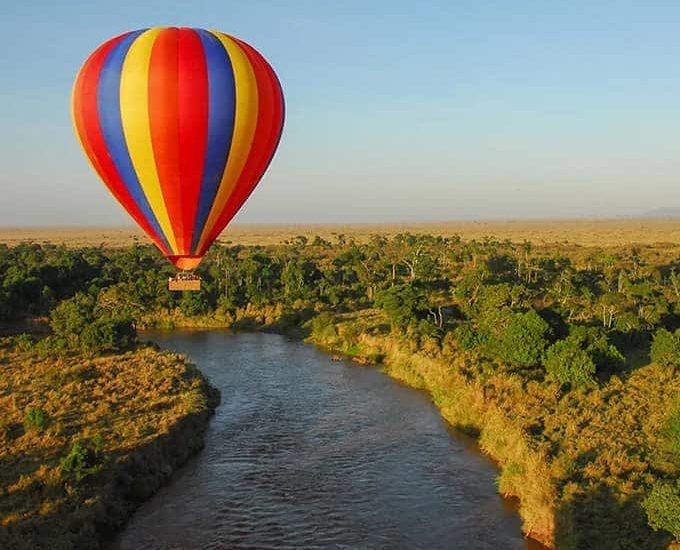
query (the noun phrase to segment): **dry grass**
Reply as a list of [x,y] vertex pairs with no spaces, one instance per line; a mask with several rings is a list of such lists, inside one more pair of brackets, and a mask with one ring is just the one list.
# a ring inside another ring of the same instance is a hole
[[[36,354],[0,348],[0,548],[97,547],[102,531],[117,527],[125,518],[137,500],[149,496],[175,468],[200,447],[209,409],[215,406],[213,393],[200,373],[181,356],[147,348],[119,355],[93,359],[73,357],[66,359],[42,358]],[[103,441],[103,451],[92,471],[83,478],[65,470],[61,462],[77,441],[86,439]],[[27,421],[27,412],[36,409],[44,411],[46,424],[40,430]]]
[[524,380],[499,365],[468,352],[447,346],[427,352],[425,345],[379,333],[376,326],[387,321],[379,312],[367,310],[337,317],[335,321],[336,331],[329,331],[327,338],[313,332],[309,340],[335,353],[346,353],[347,346],[342,337],[345,324],[356,324],[360,334],[353,358],[381,356],[387,374],[411,386],[429,391],[445,419],[459,429],[477,434],[480,447],[497,462],[501,471],[498,481],[499,491],[505,495],[519,497],[524,532],[551,547],[568,549],[587,548],[666,548],[670,537],[660,532],[651,533],[639,501],[659,475],[677,476],[678,468],[665,452],[659,432],[665,415],[680,394],[680,377],[675,369],[651,364],[637,369],[623,379],[615,376],[586,391],[562,394],[556,384]]
[[[537,244],[560,243],[567,242],[584,246],[613,246],[665,244],[680,247],[680,219],[617,219],[613,220],[527,220],[384,224],[272,225],[233,225],[223,232],[219,241],[247,245],[264,245],[279,244],[300,235],[312,238],[317,235],[327,240],[336,241],[338,235],[342,234],[361,242],[376,234],[389,236],[402,232],[448,236],[459,235],[465,239],[481,239],[489,237],[516,242],[529,240]],[[0,243],[11,245],[29,241],[40,243],[65,244],[70,247],[92,246],[119,247],[128,246],[137,242],[146,244],[150,241],[141,231],[132,227],[68,227],[0,228]]]

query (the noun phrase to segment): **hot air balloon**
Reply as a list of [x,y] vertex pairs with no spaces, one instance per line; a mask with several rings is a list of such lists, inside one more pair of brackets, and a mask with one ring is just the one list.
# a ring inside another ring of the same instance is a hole
[[[76,133],[87,157],[112,194],[167,258],[179,269],[189,272],[197,267],[206,251],[242,206],[266,171],[280,140],[284,116],[284,102],[280,83],[271,66],[255,49],[240,39],[220,32],[189,28],[164,28],[157,27],[128,32],[103,43],[88,58],[77,75],[72,94],[72,117]],[[195,280],[190,274],[181,280]]]

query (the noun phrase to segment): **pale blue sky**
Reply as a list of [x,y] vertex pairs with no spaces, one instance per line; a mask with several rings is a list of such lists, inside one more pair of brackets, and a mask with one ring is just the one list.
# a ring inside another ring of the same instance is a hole
[[70,87],[80,64],[99,43],[126,30],[157,25],[195,26],[218,29],[245,39],[268,57],[282,81],[287,105],[287,118],[281,145],[268,173],[236,220],[242,222],[376,222],[463,219],[571,217],[634,215],[654,208],[680,205],[680,2],[632,1],[346,1],[81,1],[10,1],[0,5],[0,189],[0,225],[73,224],[120,224],[128,221],[91,170],[74,138],[69,117]]

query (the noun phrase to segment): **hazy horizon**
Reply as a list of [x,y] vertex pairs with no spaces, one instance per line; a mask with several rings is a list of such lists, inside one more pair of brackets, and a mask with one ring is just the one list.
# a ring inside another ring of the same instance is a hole
[[280,77],[286,99],[286,122],[279,151],[263,181],[235,220],[239,224],[400,223],[485,220],[576,219],[636,217],[680,203],[680,74],[673,70],[680,51],[680,39],[675,24],[680,18],[680,3],[626,5],[616,2],[554,4],[526,1],[497,6],[441,1],[415,6],[408,2],[318,3],[313,1],[172,5],[156,0],[143,5],[125,0],[112,4],[27,2],[4,7],[5,32],[0,37],[0,68],[7,77],[1,82],[0,187],[0,225],[4,227],[64,226],[120,226],[132,223],[89,167],[76,141],[68,115],[71,84],[83,60],[103,41],[123,31],[153,25],[182,25],[215,28],[245,38],[269,59]]

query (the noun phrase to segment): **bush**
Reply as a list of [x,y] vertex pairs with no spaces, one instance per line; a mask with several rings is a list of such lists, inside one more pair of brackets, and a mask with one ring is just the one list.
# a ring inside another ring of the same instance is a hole
[[462,323],[456,327],[453,332],[455,339],[464,350],[473,350],[480,342],[477,334],[470,323]]
[[55,336],[63,338],[75,346],[82,332],[94,321],[94,312],[95,302],[93,298],[83,293],[78,293],[72,298],[61,302],[57,307],[52,310],[50,324]]
[[23,333],[8,339],[13,346],[19,351],[23,351],[23,352],[31,350],[34,344],[33,337],[29,334]]
[[662,429],[661,434],[667,445],[670,451],[680,458],[680,404],[676,404],[667,417]]
[[96,471],[102,460],[103,456],[103,439],[98,435],[90,439],[86,438],[77,440],[67,455],[61,459],[61,464],[62,472],[73,474],[76,480],[80,480],[87,475]]
[[312,336],[322,341],[326,341],[335,339],[337,335],[333,316],[327,312],[322,312],[311,320],[310,324]]
[[130,319],[101,319],[96,321],[84,329],[79,338],[80,347],[85,351],[96,354],[106,352],[113,352],[128,348],[134,344],[136,340],[136,331]]
[[549,342],[550,328],[546,321],[540,317],[535,310],[531,309],[524,313],[514,313],[511,318],[498,343],[498,353],[503,360],[515,367],[530,367],[538,365]]
[[561,384],[568,384],[573,387],[583,386],[594,383],[594,375],[596,371],[596,366],[587,351],[583,350],[577,339],[569,337],[555,343],[547,350],[544,361],[544,365],[550,378]]
[[36,407],[31,407],[26,412],[24,420],[24,428],[27,432],[32,431],[39,433],[43,432],[47,424],[47,413],[42,408]]
[[651,357],[654,362],[662,366],[680,365],[680,338],[677,331],[674,334],[665,329],[660,329],[655,333],[651,347]]
[[180,309],[183,315],[188,316],[195,316],[207,313],[209,311],[210,307],[205,296],[205,292],[189,292],[187,291],[182,293],[182,296],[179,302]]
[[128,348],[136,342],[136,332],[132,320],[128,318],[122,318],[96,317],[95,312],[95,302],[93,298],[79,292],[72,299],[62,301],[51,313],[51,326],[55,335],[38,343],[39,350],[47,352],[63,352],[69,350],[80,350],[95,354],[118,351]]
[[418,320],[418,311],[424,307],[424,298],[423,294],[415,289],[413,285],[409,284],[403,284],[399,285],[395,285],[386,290],[379,292],[376,297],[375,305],[383,309],[387,314],[390,320],[392,327],[404,330],[410,325]]
[[642,505],[647,515],[649,524],[654,530],[664,530],[670,532],[676,539],[680,539],[680,479],[674,482],[658,481],[654,484],[650,493],[643,502]]

